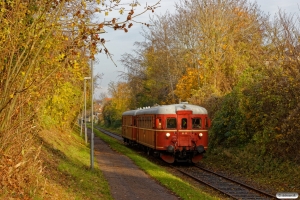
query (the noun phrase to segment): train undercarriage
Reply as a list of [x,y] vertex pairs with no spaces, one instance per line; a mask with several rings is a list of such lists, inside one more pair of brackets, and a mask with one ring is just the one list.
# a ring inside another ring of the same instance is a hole
[[124,142],[127,143],[132,146],[136,145],[141,147],[148,155],[154,155],[155,157],[159,157],[162,159],[166,162],[171,164],[175,162],[186,163],[196,163],[200,161],[203,157],[203,155],[205,151],[204,147],[202,145],[198,146],[192,150],[187,150],[187,147],[182,147],[176,150],[175,151],[174,146],[168,146],[167,150],[162,151],[154,149],[151,148],[138,143],[135,141],[130,140],[126,138],[124,138]]

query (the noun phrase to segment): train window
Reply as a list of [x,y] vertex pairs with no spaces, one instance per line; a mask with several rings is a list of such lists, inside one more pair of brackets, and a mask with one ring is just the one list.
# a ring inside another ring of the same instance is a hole
[[158,122],[158,128],[161,129],[162,128],[161,119],[159,117]]
[[187,118],[182,118],[181,123],[181,128],[183,129],[187,129]]
[[162,127],[162,119],[160,118],[156,118],[155,121],[155,126],[157,129],[161,129]]
[[176,126],[176,118],[167,118],[167,128],[176,128],[177,124]]
[[208,118],[206,116],[205,121],[205,127],[206,127],[210,126],[208,124]]
[[146,117],[145,120],[146,124],[145,125],[146,128],[149,128],[149,117]]
[[202,127],[201,122],[201,118],[192,118],[192,127],[193,129],[197,129]]

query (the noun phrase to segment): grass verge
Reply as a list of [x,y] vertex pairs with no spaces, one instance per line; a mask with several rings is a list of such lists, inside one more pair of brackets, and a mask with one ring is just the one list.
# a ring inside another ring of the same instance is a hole
[[214,168],[218,170],[228,171],[237,176],[245,178],[251,180],[259,186],[262,186],[267,189],[272,190],[274,195],[278,192],[296,192],[300,193],[300,165],[286,160],[284,160],[279,157],[273,157],[269,154],[262,155],[258,152],[258,148],[251,144],[243,148],[226,148],[228,149],[221,148],[217,148],[209,151],[203,160],[203,163]]
[[218,199],[203,192],[199,189],[180,179],[169,173],[165,170],[159,166],[149,161],[145,158],[137,154],[132,150],[128,148],[122,144],[118,141],[106,135],[95,129],[95,134],[108,144],[111,148],[125,155],[131,159],[138,166],[162,185],[164,186],[181,198],[184,199],[191,199],[191,200],[195,199],[199,200],[200,199]]
[[41,132],[39,136],[43,144],[41,156],[44,163],[44,181],[42,190],[39,196],[33,198],[36,199],[112,199],[108,184],[99,168],[95,165],[94,169],[90,171],[90,151],[88,147],[80,137],[77,131],[62,132],[58,130],[45,131],[47,130]]

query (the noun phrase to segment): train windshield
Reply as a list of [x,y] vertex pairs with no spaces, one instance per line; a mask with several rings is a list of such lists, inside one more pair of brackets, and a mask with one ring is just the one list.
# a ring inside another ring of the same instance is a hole
[[167,128],[176,128],[177,127],[176,122],[176,118],[167,118]]
[[181,128],[183,129],[187,129],[187,118],[182,118],[181,121]]
[[192,118],[192,128],[195,129],[200,129],[201,127],[201,118]]

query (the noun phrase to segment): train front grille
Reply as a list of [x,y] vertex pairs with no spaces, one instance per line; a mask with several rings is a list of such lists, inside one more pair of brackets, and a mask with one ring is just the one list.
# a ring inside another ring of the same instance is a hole
[[184,147],[182,146],[188,147],[186,146],[191,146],[191,139],[190,135],[180,135],[178,138],[178,146]]

